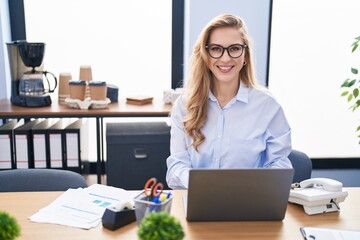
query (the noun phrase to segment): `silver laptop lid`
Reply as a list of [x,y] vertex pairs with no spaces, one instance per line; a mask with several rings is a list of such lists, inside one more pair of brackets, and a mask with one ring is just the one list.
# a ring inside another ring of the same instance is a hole
[[284,218],[288,202],[289,194],[294,173],[294,169],[190,169],[188,196],[187,203],[187,221],[260,221],[281,220]]

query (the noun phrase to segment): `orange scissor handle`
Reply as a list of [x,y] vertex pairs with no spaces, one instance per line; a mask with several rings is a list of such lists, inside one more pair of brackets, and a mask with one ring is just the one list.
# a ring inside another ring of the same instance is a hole
[[150,178],[146,183],[144,187],[144,192],[147,197],[156,197],[160,195],[163,189],[163,184],[161,183],[157,183],[157,179],[155,178]]
[[157,183],[152,189],[152,195],[153,197],[157,197],[160,196],[161,192],[162,194],[163,188],[163,184],[161,183]]

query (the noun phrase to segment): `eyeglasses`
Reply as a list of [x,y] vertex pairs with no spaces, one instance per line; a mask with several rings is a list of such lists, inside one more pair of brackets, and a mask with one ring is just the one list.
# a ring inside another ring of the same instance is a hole
[[211,44],[213,45],[206,46],[206,48],[209,54],[212,58],[217,59],[221,58],[223,55],[225,50],[227,50],[228,55],[232,58],[238,58],[243,54],[244,50],[244,48],[245,48],[249,47],[247,45],[237,44],[230,45],[230,46],[226,48],[216,44]]

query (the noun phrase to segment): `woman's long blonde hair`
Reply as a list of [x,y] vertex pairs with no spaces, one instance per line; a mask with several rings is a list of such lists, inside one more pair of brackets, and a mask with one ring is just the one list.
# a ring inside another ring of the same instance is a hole
[[186,89],[187,98],[186,102],[187,116],[184,122],[184,128],[186,133],[190,136],[193,141],[192,145],[195,147],[196,151],[198,151],[198,147],[204,142],[205,138],[201,130],[207,118],[208,100],[209,92],[212,86],[212,74],[209,68],[209,56],[206,49],[211,33],[216,29],[226,27],[231,27],[235,28],[239,31],[244,42],[248,46],[244,51],[245,56],[244,60],[246,64],[242,68],[239,75],[239,82],[240,80],[249,87],[253,87],[256,86],[256,79],[254,73],[252,58],[252,50],[250,39],[247,32],[247,28],[245,22],[240,17],[228,14],[224,14],[215,18],[206,25],[194,46],[190,64],[190,73]]

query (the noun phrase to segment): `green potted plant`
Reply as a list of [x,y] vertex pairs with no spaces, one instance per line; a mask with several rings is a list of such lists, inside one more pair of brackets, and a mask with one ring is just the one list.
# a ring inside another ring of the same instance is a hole
[[[359,71],[356,67],[351,67],[352,78],[348,78],[342,83],[341,88],[344,88],[345,90],[346,91],[342,92],[341,96],[346,97],[348,102],[351,104],[350,109],[350,110],[354,111],[360,107],[360,84]],[[358,48],[360,41],[360,36],[359,36],[355,38],[355,40],[351,46],[352,46],[352,53],[356,51]],[[356,131],[360,133],[360,125],[356,127]],[[358,138],[360,138],[360,134],[359,133]],[[360,145],[360,140],[359,143]]]
[[182,227],[179,221],[168,213],[164,211],[159,212],[153,212],[147,215],[140,223],[138,231],[138,235],[141,240],[156,240],[160,239],[173,240],[182,240],[185,235]]
[[16,219],[7,213],[5,212],[0,212],[0,239],[3,240],[13,240],[17,237],[20,236],[20,227]]

